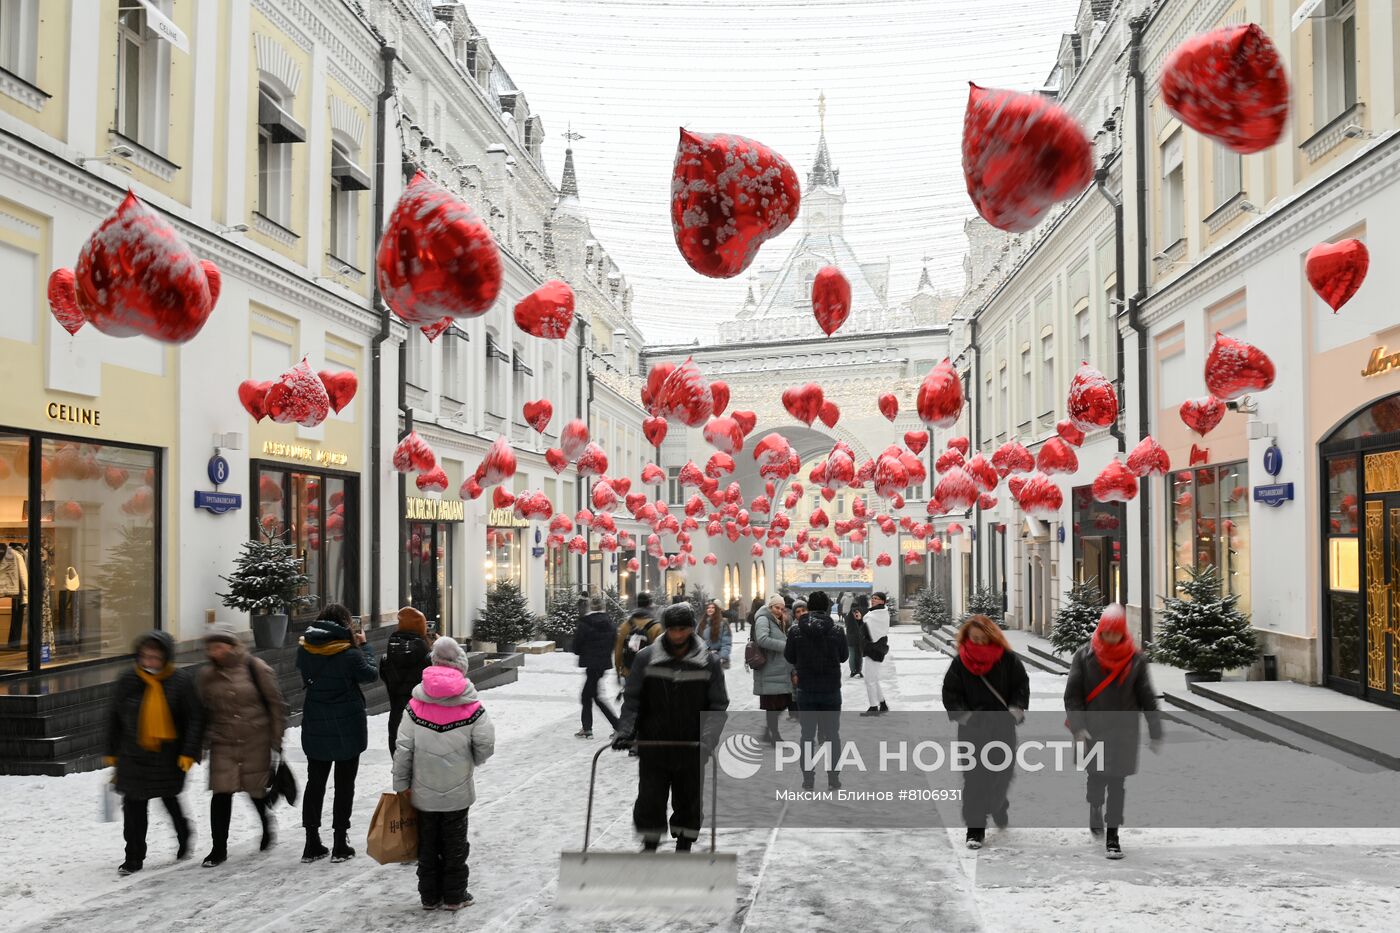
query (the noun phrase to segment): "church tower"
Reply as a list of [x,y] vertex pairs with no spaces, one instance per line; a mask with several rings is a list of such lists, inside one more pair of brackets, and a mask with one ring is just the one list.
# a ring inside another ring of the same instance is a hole
[[818,100],[820,138],[816,156],[803,191],[801,212],[804,224],[804,232],[810,236],[841,236],[843,231],[844,209],[846,199],[839,181],[839,170],[833,166],[824,131],[826,105],[823,91]]

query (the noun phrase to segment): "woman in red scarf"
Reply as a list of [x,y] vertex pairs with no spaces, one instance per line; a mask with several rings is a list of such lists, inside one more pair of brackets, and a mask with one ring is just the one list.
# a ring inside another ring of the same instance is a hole
[[1118,832],[1123,816],[1126,776],[1137,772],[1140,739],[1140,719],[1147,718],[1151,750],[1158,751],[1163,733],[1148,664],[1128,631],[1123,606],[1114,603],[1105,609],[1090,643],[1077,650],[1071,662],[1064,699],[1069,727],[1079,742],[1103,742],[1103,769],[1087,771],[1087,801],[1090,806],[1090,831],[1096,839],[1103,834],[1107,823],[1106,854],[1109,859],[1123,858]]
[[[959,723],[958,739],[976,745],[977,766],[964,773],[963,815],[967,828],[966,844],[971,849],[981,849],[985,838],[986,817],[990,813],[999,829],[1009,824],[1009,803],[1007,795],[1014,771],[1009,761],[1007,768],[986,769],[981,749],[991,742],[1005,743],[1015,753],[1017,728],[1029,703],[1029,680],[1026,670],[995,622],[983,615],[973,615],[964,622],[955,639],[958,652],[945,676],[942,692],[943,704],[951,719]],[[989,760],[998,765],[1005,754],[994,750]]]

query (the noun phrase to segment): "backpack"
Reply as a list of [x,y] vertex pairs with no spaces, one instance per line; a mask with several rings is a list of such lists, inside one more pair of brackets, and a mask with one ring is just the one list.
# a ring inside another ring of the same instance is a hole
[[622,665],[625,670],[630,670],[637,656],[641,650],[654,641],[658,634],[659,623],[645,614],[639,613],[631,617],[628,622],[633,626],[624,645],[622,656]]

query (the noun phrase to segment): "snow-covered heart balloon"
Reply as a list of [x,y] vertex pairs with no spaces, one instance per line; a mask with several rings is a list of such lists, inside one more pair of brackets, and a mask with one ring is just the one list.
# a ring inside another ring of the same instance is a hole
[[76,333],[83,319],[110,337],[143,335],[161,342],[179,344],[187,342],[200,332],[213,310],[221,290],[221,274],[213,262],[196,259],[173,227],[130,192],[114,212],[106,218],[84,243],[73,271],[58,269],[49,277],[48,294],[52,313],[70,334]]
[[576,460],[590,440],[589,432],[586,424],[580,419],[571,419],[564,427],[561,434],[561,449],[568,460]]
[[1259,26],[1253,23],[1221,28],[1186,39],[1169,55],[1162,71],[1160,86],[1163,103],[1181,122],[1240,154],[1254,154],[1275,145],[1283,133],[1289,109],[1289,86],[1285,67],[1274,44]]
[[882,415],[888,420],[892,422],[896,419],[899,411],[899,405],[898,398],[892,393],[883,393],[878,398],[877,404]]
[[436,456],[429,445],[414,431],[410,431],[396,446],[391,459],[394,470],[404,473],[411,472],[423,473],[431,471],[437,464]]
[[799,387],[790,387],[782,392],[782,402],[787,411],[796,419],[810,426],[820,413],[824,402],[824,394],[822,388],[813,382]]
[[735,420],[727,415],[710,419],[704,427],[703,436],[707,442],[723,453],[732,455],[741,451],[744,444],[744,434]]
[[728,454],[721,452],[717,452],[710,457],[706,464],[704,471],[706,476],[717,479],[734,472],[736,465],[734,459]]
[[240,403],[252,418],[259,422],[267,417],[266,398],[268,391],[274,384],[270,381],[245,380],[239,384],[237,392]]
[[1126,463],[1127,468],[1135,477],[1164,476],[1170,472],[1170,459],[1162,445],[1149,435],[1142,440],[1129,454]]
[[1109,426],[1116,420],[1118,413],[1118,400],[1113,386],[1103,373],[1084,362],[1071,381],[1068,395],[1067,408],[1069,419],[1078,430],[1085,432]]
[[1056,431],[1059,437],[1072,447],[1081,447],[1085,438],[1085,432],[1075,425],[1071,419],[1066,418],[1056,423]]
[[977,484],[980,490],[984,492],[991,492],[995,490],[999,482],[1000,477],[990,462],[979,452],[970,458],[965,469]]
[[553,405],[547,398],[535,401],[526,401],[521,411],[525,420],[537,433],[543,433],[552,418],[553,412]]
[[999,499],[990,493],[984,492],[979,497],[977,503],[977,507],[985,511],[995,508]]
[[354,372],[348,370],[339,372],[323,371],[318,372],[318,376],[325,387],[331,409],[337,413],[341,412],[355,396],[358,386],[358,381]]
[[824,400],[819,411],[819,419],[829,428],[834,428],[840,417],[840,409],[832,400]]
[[574,318],[575,298],[573,290],[566,282],[556,279],[546,282],[517,303],[514,308],[514,318],[517,325],[522,331],[533,336],[548,339],[562,339],[567,336]]
[[547,464],[556,474],[560,474],[568,467],[569,459],[565,453],[560,449],[556,448],[548,448],[545,453],[545,459]]
[[962,382],[947,358],[931,368],[921,383],[916,400],[916,407],[920,419],[926,427],[947,429],[955,424],[963,408]]
[[1041,471],[1030,475],[1021,490],[1018,500],[1024,512],[1032,517],[1046,521],[1058,520],[1063,503],[1063,494],[1050,477]]
[[495,486],[514,476],[517,469],[517,458],[506,436],[498,436],[487,452],[478,470],[478,479],[483,487]]
[[659,447],[665,439],[668,431],[668,423],[665,418],[657,416],[644,419],[642,426],[644,436],[652,447]]
[[959,511],[969,508],[977,501],[980,491],[973,477],[963,467],[953,467],[942,475],[935,488],[934,496],[948,509]]
[[584,477],[598,476],[606,473],[608,466],[608,459],[603,449],[597,443],[589,442],[578,457],[576,465],[579,476]]
[[730,388],[725,381],[716,380],[710,383],[710,387],[712,402],[712,414],[716,417],[720,416],[727,409],[731,395]]
[[916,455],[921,453],[927,446],[929,439],[929,433],[926,431],[915,431],[911,430],[904,434],[904,440],[906,445],[911,452]]
[[713,409],[713,399],[710,385],[692,359],[687,359],[684,363],[674,369],[662,385],[654,401],[657,414],[671,422],[679,423],[689,427],[699,427],[710,417]]
[[432,344],[438,337],[452,327],[454,319],[450,317],[444,317],[439,320],[428,324],[421,325],[419,329],[428,340]]
[[597,512],[611,512],[618,505],[618,495],[610,482],[605,478],[601,478],[593,485],[590,496],[593,507]]
[[1094,169],[1091,143],[1072,115],[1042,95],[983,88],[971,83],[963,136],[963,168],[968,192],[978,213],[995,228],[1014,233],[1032,229],[1053,204],[1076,196],[1091,184]]
[[1073,448],[1060,437],[1055,437],[1046,442],[1041,448],[1037,457],[1037,469],[1044,474],[1072,474],[1078,471],[1078,460]]
[[647,464],[643,469],[641,476],[641,481],[643,485],[663,485],[666,481],[667,477],[665,471],[655,464]]
[[817,272],[812,282],[811,299],[814,316],[820,328],[828,337],[836,332],[846,320],[851,310],[851,286],[845,276],[835,266],[825,266]]
[[654,415],[659,414],[659,400],[664,383],[676,369],[676,364],[669,362],[663,362],[654,365],[648,372],[646,381],[639,393],[643,406],[649,413]]
[[416,477],[415,482],[418,489],[425,492],[442,492],[449,486],[449,479],[441,466],[436,466],[431,470]]
[[941,475],[954,468],[962,468],[967,464],[961,451],[950,448],[939,455],[935,462],[935,472]]
[[268,415],[275,423],[297,423],[307,427],[314,427],[322,423],[329,413],[330,401],[324,384],[304,359],[286,372],[269,387],[264,403]]
[[1305,265],[1307,278],[1314,291],[1336,312],[1352,298],[1362,284],[1369,268],[1369,253],[1364,243],[1355,239],[1346,239],[1333,243],[1322,243],[1315,246],[1308,252]]
[[797,217],[800,203],[799,178],[790,164],[780,155],[757,141],[736,135],[692,133],[682,128],[673,168],[671,188],[671,219],[676,244],[687,264],[698,273],[712,278],[731,278],[743,272],[753,262],[762,243],[784,232]]
[[1116,457],[1097,475],[1092,484],[1091,490],[1094,500],[1102,503],[1131,501],[1138,494],[1138,477]]
[[1179,413],[1182,420],[1191,430],[1201,436],[1205,436],[1219,424],[1227,410],[1224,404],[1219,398],[1209,395],[1195,399],[1188,399],[1180,405]]
[[1206,387],[1211,394],[1222,401],[1229,401],[1248,393],[1269,389],[1275,378],[1275,368],[1270,358],[1256,347],[1248,343],[1218,332],[1206,361],[1204,373]]
[[740,428],[742,434],[746,436],[751,433],[756,425],[756,415],[754,412],[745,410],[735,410],[731,416]]
[[1002,478],[1012,474],[1032,472],[1035,468],[1035,458],[1028,449],[1016,441],[1008,441],[997,449],[992,455],[991,464]]
[[500,255],[488,226],[463,202],[419,172],[401,194],[382,235],[376,261],[379,288],[388,306],[403,320],[412,325],[431,325],[445,318],[474,318],[489,310],[500,293],[503,271]]
[[956,436],[948,439],[946,447],[951,450],[955,450],[966,456],[970,448],[970,440],[965,436]]

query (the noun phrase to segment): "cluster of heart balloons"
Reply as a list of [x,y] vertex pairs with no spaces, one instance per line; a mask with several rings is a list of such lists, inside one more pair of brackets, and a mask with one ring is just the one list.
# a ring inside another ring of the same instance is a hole
[[238,387],[237,394],[240,404],[256,422],[268,418],[277,423],[296,423],[308,427],[314,427],[324,422],[330,411],[339,413],[350,403],[357,391],[358,381],[354,371],[313,371],[304,357],[301,362],[286,371],[275,381],[244,380]]

